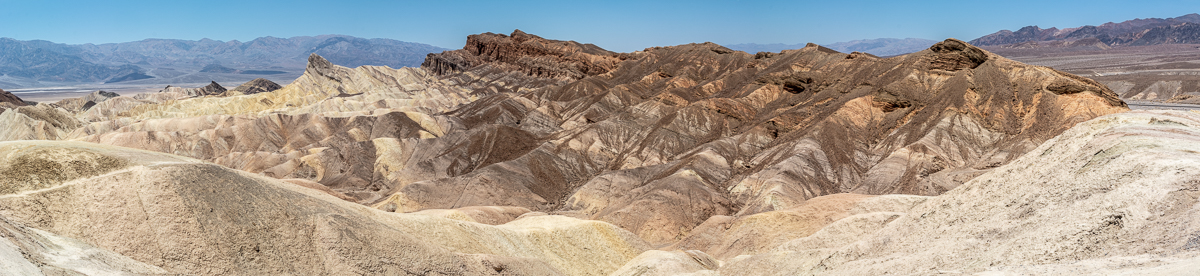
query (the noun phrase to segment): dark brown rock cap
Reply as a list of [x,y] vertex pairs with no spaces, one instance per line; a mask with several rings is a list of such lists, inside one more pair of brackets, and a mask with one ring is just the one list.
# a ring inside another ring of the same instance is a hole
[[985,51],[979,48],[957,39],[949,38],[933,45],[928,49],[936,55],[930,63],[930,69],[937,69],[949,71],[956,71],[967,68],[974,69],[989,59],[989,54]]
[[0,89],[0,103],[7,103],[16,106],[23,106],[27,105],[27,103],[15,95],[9,92]]
[[208,85],[194,90],[188,90],[189,96],[196,97],[215,95],[220,95],[228,90],[222,86],[214,81],[210,81],[212,82]]
[[244,94],[254,94],[274,91],[282,88],[282,86],[272,81],[262,78],[257,78],[247,82],[231,90],[240,92]]
[[617,53],[611,52],[592,44],[585,44],[572,41],[550,40],[515,29],[510,35],[488,33],[469,35],[463,49],[428,55],[422,67],[436,74],[443,75],[453,72],[464,71],[480,66],[487,65],[506,70],[520,71],[530,76],[549,78],[580,79],[609,72],[622,60]]

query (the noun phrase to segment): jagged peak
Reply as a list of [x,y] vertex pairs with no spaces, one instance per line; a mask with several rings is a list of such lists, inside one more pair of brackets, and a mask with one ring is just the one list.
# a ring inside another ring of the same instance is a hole
[[336,65],[316,53],[312,53],[309,57],[305,73],[307,75],[313,75],[320,76],[332,79],[340,79],[349,75],[349,68]]
[[316,53],[311,53],[308,60],[307,68],[327,68],[332,66],[332,63],[326,59]]
[[810,42],[805,45],[801,50],[813,50],[826,53],[838,54],[842,53],[841,52],[834,50],[830,48],[813,43]]

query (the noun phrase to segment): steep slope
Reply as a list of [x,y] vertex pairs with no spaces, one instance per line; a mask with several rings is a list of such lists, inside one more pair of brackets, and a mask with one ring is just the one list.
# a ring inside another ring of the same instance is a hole
[[124,275],[169,275],[166,270],[134,260],[107,250],[97,248],[83,242],[44,231],[15,224],[0,215],[0,269],[0,275]]
[[9,92],[0,89],[0,108],[10,108],[18,106],[22,106],[27,105],[25,102],[15,95]]
[[[80,116],[95,122],[74,132],[71,137],[75,139],[173,153],[206,160],[234,168],[281,178],[303,178],[321,183],[366,203],[380,199],[394,184],[376,172],[379,148],[380,138],[420,140],[455,133],[455,137],[479,136],[463,132],[460,120],[435,114],[508,87],[525,85],[531,82],[554,83],[517,73],[498,71],[491,80],[463,83],[456,80],[440,80],[418,68],[391,69],[386,67],[363,67],[351,69],[334,65],[314,54],[309,69],[305,75],[280,90],[249,95],[191,98],[134,105],[99,105]],[[155,93],[138,96],[150,100],[171,93]],[[134,121],[122,117],[130,117],[148,120]]]
[[954,190],[927,200],[890,222],[880,223],[864,235],[813,235],[813,239],[840,242],[826,245],[803,239],[793,241],[771,253],[737,258],[721,268],[722,275],[775,275],[820,274],[836,275],[915,274],[948,271],[971,273],[987,270],[1012,271],[1039,274],[1110,274],[1120,272],[1138,274],[1190,274],[1200,256],[1200,226],[1197,188],[1200,157],[1194,151],[1200,144],[1200,115],[1188,112],[1158,111],[1154,112],[1131,112],[1106,116],[1080,124],[1033,150],[1019,159],[973,180]]
[[[518,142],[499,145],[475,140],[446,144],[433,140],[387,147],[405,161],[386,164],[396,194],[374,206],[388,210],[406,211],[479,205],[519,206],[609,221],[630,230],[655,243],[671,243],[711,216],[755,213],[789,208],[815,196],[851,191],[873,194],[901,193],[936,195],[1008,161],[1074,124],[1096,116],[1127,110],[1108,89],[1091,81],[1047,68],[1022,65],[952,39],[918,53],[884,60],[861,54],[846,55],[816,46],[790,52],[752,56],[709,43],[657,48],[619,56],[626,59],[613,70],[566,84],[480,99],[449,114],[462,119],[469,129],[493,124],[521,129],[533,137],[510,139]],[[512,64],[501,62],[486,63],[461,72],[475,75]],[[454,66],[427,65],[453,75]],[[467,155],[443,154],[467,147]],[[504,152],[500,160],[481,153]],[[522,70],[529,75],[539,75],[537,70]],[[460,160],[473,160],[465,169]],[[518,41],[522,33],[507,38]]]
[[68,111],[42,102],[35,106],[22,106],[11,109],[0,109],[0,131],[0,141],[23,140],[54,140],[66,138],[68,134],[83,125]]
[[[386,213],[344,201],[315,190],[182,157],[137,150],[77,142],[0,142],[0,172],[5,175],[3,187],[17,187],[0,195],[0,214],[12,221],[91,244],[176,273],[212,275],[308,274],[471,275],[515,274],[520,275],[606,275],[645,250],[646,245],[630,233],[605,223],[554,216],[532,214],[502,225],[494,226],[422,215]],[[46,179],[53,165],[68,168],[68,174]]]
[[[226,97],[205,97],[165,102],[161,104],[140,106],[129,111],[125,116],[139,119],[182,118],[210,115],[246,115],[259,116],[276,113],[299,114],[369,114],[377,110],[419,111],[433,114],[476,99],[481,95],[495,90],[496,83],[514,86],[523,85],[525,80],[499,77],[494,79],[469,83],[434,78],[423,70],[416,68],[395,69],[376,66],[364,66],[353,69],[335,65],[316,54],[310,56],[310,61],[304,75],[283,88],[272,92]],[[157,94],[143,94],[150,98]]]

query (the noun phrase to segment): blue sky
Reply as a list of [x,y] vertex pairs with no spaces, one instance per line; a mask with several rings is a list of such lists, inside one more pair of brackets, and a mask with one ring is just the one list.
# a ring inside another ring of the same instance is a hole
[[547,38],[593,43],[610,50],[625,52],[651,47],[710,41],[722,44],[751,43],[826,43],[882,37],[940,39],[952,37],[968,40],[1003,29],[1015,30],[1028,24],[1046,27],[1072,27],[1138,18],[1173,17],[1200,11],[1200,1],[1181,0],[1169,1],[848,1],[418,1],[254,1],[250,0],[174,1],[76,1],[0,0],[0,36],[25,40],[40,39],[69,44],[125,42],[151,38],[238,40],[245,41],[264,36],[284,37],[327,34],[343,34],[369,38],[385,38],[425,43],[448,48],[461,48],[466,35],[485,32],[509,33],[515,28]]

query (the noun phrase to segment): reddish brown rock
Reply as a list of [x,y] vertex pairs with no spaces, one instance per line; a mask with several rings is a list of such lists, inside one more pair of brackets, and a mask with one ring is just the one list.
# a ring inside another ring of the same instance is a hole
[[591,44],[583,44],[572,41],[564,41],[550,40],[516,30],[510,35],[488,33],[468,36],[464,49],[433,54],[429,54],[422,67],[441,75],[454,71],[462,71],[486,64],[505,70],[516,70],[535,77],[579,79],[588,76],[605,73],[614,68],[620,60],[616,54]]

